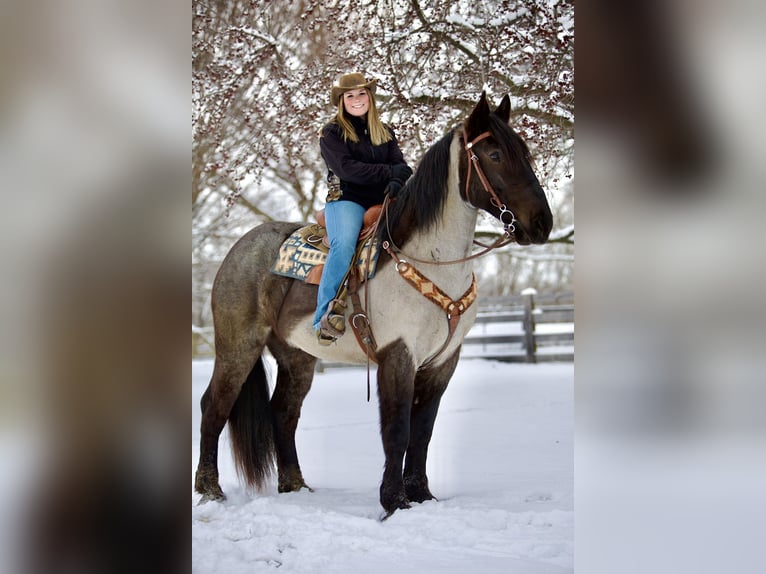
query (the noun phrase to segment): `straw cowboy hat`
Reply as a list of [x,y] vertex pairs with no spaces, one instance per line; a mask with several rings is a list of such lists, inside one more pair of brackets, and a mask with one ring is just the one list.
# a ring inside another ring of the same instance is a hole
[[377,79],[373,79],[369,81],[360,73],[350,73],[341,76],[338,81],[337,85],[333,86],[331,92],[331,101],[333,106],[337,106],[340,97],[344,92],[355,89],[366,88],[374,95],[376,90]]

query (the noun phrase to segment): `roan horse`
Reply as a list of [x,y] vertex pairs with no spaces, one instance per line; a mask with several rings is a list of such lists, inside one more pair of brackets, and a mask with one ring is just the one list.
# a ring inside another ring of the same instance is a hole
[[[486,211],[502,222],[508,237],[523,245],[546,242],[552,227],[552,217],[546,197],[533,170],[527,145],[509,126],[510,101],[507,95],[492,112],[483,93],[470,116],[425,152],[415,173],[385,211],[378,230],[379,237],[396,261],[382,254],[375,275],[361,292],[377,345],[373,359],[377,366],[380,426],[385,458],[379,501],[388,515],[413,503],[433,499],[426,474],[427,452],[440,400],[457,365],[462,341],[475,320],[476,308],[465,295],[476,291],[470,256],[479,209]],[[212,292],[215,339],[215,370],[201,401],[202,414],[200,456],[194,487],[204,500],[223,500],[217,465],[219,436],[228,420],[236,468],[248,484],[260,489],[271,475],[276,458],[279,493],[308,488],[300,468],[294,439],[303,401],[310,388],[317,359],[365,365],[368,356],[350,332],[330,346],[320,346],[311,326],[317,295],[316,286],[269,272],[282,242],[302,224],[271,221],[252,229],[231,248],[216,277]],[[399,274],[415,268],[428,268],[419,277],[454,305],[436,306]],[[265,347],[272,353],[278,366],[277,380],[271,398],[262,356]]]

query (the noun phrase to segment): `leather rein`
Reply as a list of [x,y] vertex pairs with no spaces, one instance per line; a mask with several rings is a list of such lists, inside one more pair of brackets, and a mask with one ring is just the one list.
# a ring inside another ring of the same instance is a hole
[[[431,261],[417,258],[403,252],[393,241],[391,231],[388,227],[388,197],[385,198],[383,211],[386,215],[386,223],[389,240],[384,242],[381,246],[397,261],[401,260],[392,255],[392,250],[399,253],[404,257],[415,262],[432,265],[450,265],[465,262],[482,256],[494,249],[502,247],[512,242],[514,238],[516,218],[512,211],[508,210],[506,205],[502,202],[482,170],[478,157],[472,150],[473,146],[484,139],[491,136],[490,132],[486,130],[471,141],[467,143],[465,133],[461,135],[468,158],[468,170],[466,181],[464,198],[470,205],[475,207],[471,200],[470,183],[472,171],[475,170],[485,191],[490,195],[490,203],[501,211],[498,217],[504,228],[504,233],[492,245],[486,245],[474,240],[473,243],[485,249],[460,259],[444,261]],[[507,223],[503,219],[506,214],[511,218]]]
[[[426,298],[444,310],[448,324],[448,335],[441,347],[421,365],[426,366],[433,362],[448,346],[457,328],[460,318],[475,300],[477,295],[476,276],[472,273],[472,283],[466,292],[456,302],[410,263],[406,259],[432,265],[449,265],[465,262],[481,256],[496,248],[506,245],[513,240],[515,216],[500,199],[485,175],[482,169],[478,158],[472,149],[475,144],[492,135],[487,130],[468,143],[464,132],[462,138],[468,159],[468,173],[466,179],[465,200],[475,208],[470,196],[470,186],[471,172],[475,170],[485,191],[490,195],[490,203],[501,211],[498,217],[504,228],[504,234],[490,246],[473,241],[485,249],[466,257],[447,261],[427,261],[406,254],[394,244],[389,227],[388,207],[391,199],[386,196],[380,215],[375,225],[376,230],[384,214],[389,238],[380,245],[394,260],[397,272]],[[353,273],[349,284],[349,289],[354,309],[352,316],[351,325],[358,342],[368,359],[368,402],[370,397],[369,360],[377,362],[376,352],[377,348],[367,313],[369,300],[367,294],[367,282],[365,282],[365,304],[363,310],[358,295],[358,281]],[[507,213],[510,220],[504,221]]]

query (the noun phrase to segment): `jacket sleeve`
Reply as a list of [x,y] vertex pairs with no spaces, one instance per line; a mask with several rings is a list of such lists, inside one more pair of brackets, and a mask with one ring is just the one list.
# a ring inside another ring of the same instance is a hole
[[389,128],[392,138],[389,142],[389,160],[392,165],[397,164],[407,164],[404,158],[393,130]]
[[357,184],[385,183],[391,178],[391,165],[387,163],[367,163],[356,160],[352,157],[346,144],[334,126],[328,125],[323,129],[320,141],[320,151],[329,169],[342,180]]

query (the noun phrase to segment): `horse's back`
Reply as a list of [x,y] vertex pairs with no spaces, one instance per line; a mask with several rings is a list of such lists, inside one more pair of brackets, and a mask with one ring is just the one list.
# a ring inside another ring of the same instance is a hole
[[270,270],[278,254],[279,248],[286,238],[303,224],[288,222],[269,222],[255,227],[242,236],[231,248],[222,262],[214,282],[211,297],[214,322],[217,336],[228,331],[233,337],[235,333],[249,332],[252,327],[267,327],[273,324],[278,309],[293,280],[273,274]]
[[253,228],[241,237],[230,249],[223,261],[215,279],[214,289],[219,288],[232,282],[259,282],[264,280],[263,273],[268,273],[278,253],[280,246],[288,236],[303,224],[298,223],[278,222],[268,222]]

